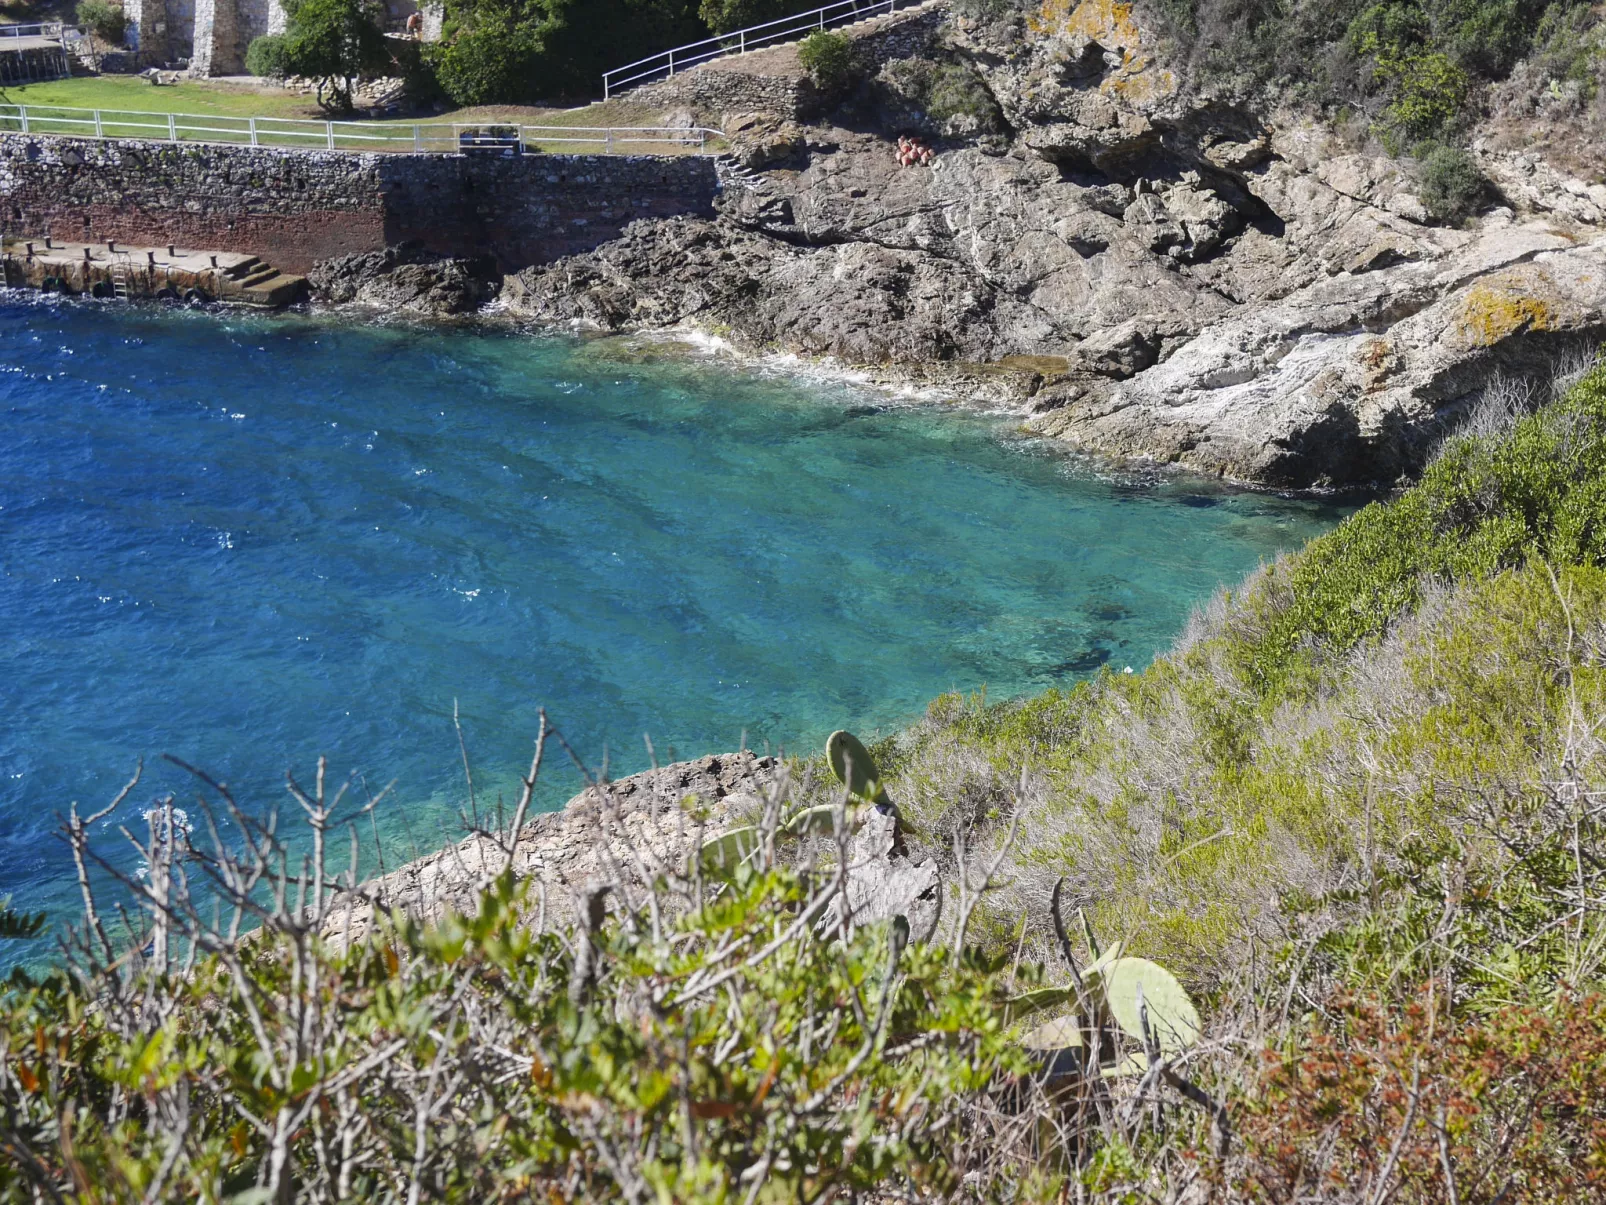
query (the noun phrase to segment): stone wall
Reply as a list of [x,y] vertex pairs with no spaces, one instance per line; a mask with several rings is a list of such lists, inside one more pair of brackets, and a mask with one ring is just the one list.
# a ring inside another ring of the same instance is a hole
[[284,271],[305,272],[318,260],[412,240],[445,255],[493,255],[506,272],[578,252],[615,238],[632,219],[683,214],[710,216],[718,186],[712,159],[699,157],[542,156],[502,159],[445,155],[381,155],[0,135],[0,224],[7,235],[89,241],[111,238],[146,246],[176,243],[199,249],[239,251],[260,256]]
[[637,90],[629,95],[630,101],[666,109],[685,109],[694,113],[719,114],[722,122],[726,115],[753,113],[774,114],[793,121],[805,120],[821,107],[819,92],[806,76],[798,74],[767,74],[759,70],[743,70],[741,65],[754,56],[736,56],[728,60],[717,61]]
[[[750,113],[772,114],[797,122],[818,116],[831,98],[821,95],[798,62],[796,42],[715,60],[664,80],[639,88],[629,94],[631,100],[657,107],[728,116]],[[888,61],[917,54],[930,43],[949,13],[943,0],[930,0],[925,4],[837,30],[853,40],[862,67],[871,76]]]

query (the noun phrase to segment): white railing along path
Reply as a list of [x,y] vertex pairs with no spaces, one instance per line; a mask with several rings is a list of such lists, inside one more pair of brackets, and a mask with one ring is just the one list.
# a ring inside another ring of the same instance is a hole
[[42,38],[56,40],[64,40],[70,37],[76,38],[84,36],[79,28],[57,21],[22,25],[0,25],[0,40],[11,38]]
[[82,137],[399,153],[515,153],[556,147],[581,153],[580,147],[606,154],[653,153],[642,148],[666,148],[675,153],[708,153],[711,143],[724,140],[723,132],[712,128],[547,126],[492,122],[464,123],[405,123],[389,121],[329,121],[259,117],[232,117],[40,106],[0,105],[0,132],[47,134]]
[[822,7],[677,47],[606,72],[604,76],[604,100],[629,87],[673,75],[695,65],[729,55],[740,54],[811,32],[840,26],[921,4],[925,0],[838,0]]

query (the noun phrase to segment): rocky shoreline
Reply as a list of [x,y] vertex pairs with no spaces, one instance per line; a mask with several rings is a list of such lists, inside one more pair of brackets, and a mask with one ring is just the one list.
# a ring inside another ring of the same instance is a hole
[[[738,825],[759,823],[771,801],[791,806],[808,785],[792,782],[785,762],[745,750],[702,757],[651,769],[616,781],[593,783],[558,810],[533,817],[506,845],[480,833],[367,881],[331,902],[324,934],[343,944],[364,939],[379,916],[396,911],[423,923],[437,922],[449,912],[472,916],[486,887],[505,869],[531,884],[543,923],[563,924],[583,915],[586,900],[599,889],[630,892],[648,889],[663,872],[686,874],[702,842]],[[908,916],[918,941],[935,931],[941,912],[941,881],[934,858],[913,859],[904,847],[896,813],[868,815],[852,840],[845,895],[853,923],[862,924],[896,915]]]
[[[1298,115],[1186,92],[1160,60],[1161,41],[1123,6],[1087,2],[1055,29],[1026,37],[1008,21],[931,23],[925,48],[890,62],[812,126],[775,112],[690,113],[731,130],[734,159],[713,217],[641,219],[598,247],[498,279],[492,268],[409,248],[322,265],[312,280],[328,301],[439,315],[471,314],[491,300],[507,320],[578,331],[699,333],[746,355],[784,354],[837,366],[873,382],[1019,410],[1029,429],[1094,454],[1167,463],[1260,487],[1290,490],[1388,486],[1418,474],[1437,444],[1499,377],[1543,378],[1555,363],[1606,340],[1606,190],[1491,136],[1473,141],[1473,154],[1492,187],[1480,211],[1456,225],[1433,221],[1412,166]],[[932,64],[966,73],[977,99],[971,115],[934,120],[922,110],[917,75]],[[938,152],[932,167],[900,167],[894,133],[916,129]]]

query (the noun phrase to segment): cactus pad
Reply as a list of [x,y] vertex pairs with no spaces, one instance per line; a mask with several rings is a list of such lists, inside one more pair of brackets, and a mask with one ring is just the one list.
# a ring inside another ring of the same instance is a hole
[[826,744],[827,759],[834,775],[853,795],[879,803],[889,802],[880,783],[880,773],[870,753],[856,737],[846,731],[838,730],[830,735]]
[[1143,958],[1117,958],[1102,969],[1101,977],[1105,1000],[1112,1016],[1125,1033],[1139,1041],[1144,1040],[1140,1014],[1140,997],[1147,1010],[1149,1025],[1164,1056],[1173,1056],[1197,1042],[1200,1034],[1200,1021],[1195,1007],[1182,986],[1166,969]]
[[758,852],[762,839],[757,828],[752,826],[742,826],[705,841],[699,850],[699,863],[704,874],[727,879],[733,877],[738,867]]

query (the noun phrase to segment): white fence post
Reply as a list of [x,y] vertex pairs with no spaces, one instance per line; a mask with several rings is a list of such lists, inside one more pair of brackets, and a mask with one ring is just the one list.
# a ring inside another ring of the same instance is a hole
[[19,110],[21,119],[21,132],[25,134],[29,133],[29,123],[27,106],[19,106]]
[[413,153],[417,154],[421,152],[422,148],[421,143],[421,134],[420,127],[415,123],[412,128],[413,132]]
[[176,116],[172,114],[168,114],[168,133],[169,141],[174,142],[178,141],[178,136],[176,122]]
[[257,119],[253,117],[249,119],[250,145],[255,147],[259,146],[257,124]]
[[674,73],[674,52],[672,49],[669,53],[669,69],[668,74],[672,77]]
[[327,145],[328,149],[335,150],[335,142],[334,123],[331,121],[326,123]]
[[95,137],[98,139],[103,137],[103,133],[101,115],[101,111],[97,109],[94,112],[94,117]]
[[606,130],[605,153],[611,155],[614,153],[613,144],[613,136],[614,132],[611,127]]
[[746,50],[745,43],[745,29],[739,32],[739,53],[745,54]]

